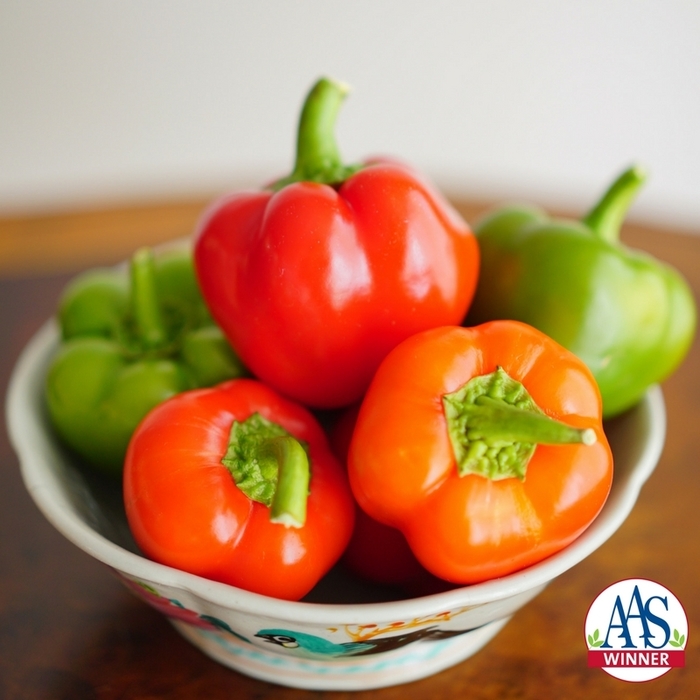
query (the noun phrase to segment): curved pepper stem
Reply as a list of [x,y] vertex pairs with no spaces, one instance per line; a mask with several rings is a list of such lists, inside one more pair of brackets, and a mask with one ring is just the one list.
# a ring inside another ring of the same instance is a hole
[[610,187],[599,201],[582,220],[599,238],[613,244],[618,242],[620,229],[627,213],[639,189],[646,179],[646,173],[640,166],[633,166],[622,173]]
[[590,445],[598,441],[593,429],[578,429],[539,413],[523,408],[512,406],[499,399],[494,399],[487,396],[480,396],[475,401],[476,408],[471,412],[467,434],[470,439],[477,440],[519,442],[527,442],[550,445],[580,443]]
[[221,462],[229,471],[239,489],[249,498],[270,508],[271,521],[289,527],[301,528],[305,523],[310,477],[310,465],[305,446],[279,425],[256,413],[243,421],[234,421],[231,428],[228,449]]
[[272,440],[268,443],[268,447],[274,455],[278,465],[278,477],[276,490],[270,508],[270,518],[272,522],[282,524],[288,527],[300,528],[304,525],[306,518],[310,476],[309,461],[306,452],[300,443],[291,436],[284,436]]
[[538,444],[556,445],[576,443],[590,445],[598,441],[594,429],[579,429],[546,416],[536,405],[523,385],[510,377],[500,366],[494,373],[473,378],[457,391],[442,397],[449,435],[460,476],[476,474],[495,480],[515,477],[524,480],[528,464]]
[[321,78],[310,91],[305,101],[301,114],[298,130],[296,159],[294,169],[290,175],[273,183],[271,189],[278,190],[291,183],[306,181],[332,185],[342,183],[362,166],[345,166],[342,162],[334,133],[335,123],[342,103],[350,88],[343,83],[326,78]]
[[159,348],[166,344],[168,340],[168,336],[161,311],[156,282],[154,255],[149,248],[143,248],[136,251],[131,260],[130,266],[131,286],[131,308],[137,337],[144,349],[151,350]]

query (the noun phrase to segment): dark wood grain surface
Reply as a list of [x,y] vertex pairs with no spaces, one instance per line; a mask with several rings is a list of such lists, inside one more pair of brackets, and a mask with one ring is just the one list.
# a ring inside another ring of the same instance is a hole
[[[181,638],[162,616],[135,598],[105,568],[61,537],[38,511],[22,486],[17,460],[9,444],[3,419],[0,431],[0,700],[145,700],[155,698],[217,698],[297,700],[325,697],[388,700],[410,696],[419,700],[466,698],[472,700],[565,698],[569,700],[599,698],[682,699],[700,697],[700,421],[700,345],[696,342],[681,369],[663,385],[668,415],[667,441],[660,463],[643,490],[634,511],[618,532],[589,558],[553,582],[541,595],[520,611],[487,647],[470,659],[436,676],[404,686],[356,693],[327,693],[288,689],[248,678],[213,662]],[[4,398],[10,372],[24,344],[53,311],[60,290],[73,270],[126,256],[136,244],[155,242],[187,233],[199,210],[198,202],[175,205],[105,212],[100,215],[32,218],[0,222],[0,249],[5,250],[0,281],[0,389]],[[602,670],[588,668],[582,630],[588,607],[601,588],[627,577],[651,578],[670,588],[685,606],[690,626],[685,666],[648,683],[626,683],[607,676]],[[668,232],[659,227],[626,226],[622,238],[631,246],[642,248],[680,268],[700,297],[700,236]],[[130,234],[101,248],[90,238],[98,232],[118,228],[118,221],[127,222]],[[482,205],[465,204],[460,207],[469,220],[483,209]],[[34,254],[23,249],[22,237],[34,235]],[[20,262],[13,268],[10,254]]]

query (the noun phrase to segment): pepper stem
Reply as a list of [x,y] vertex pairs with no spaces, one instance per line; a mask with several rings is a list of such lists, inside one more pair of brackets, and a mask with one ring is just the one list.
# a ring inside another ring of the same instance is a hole
[[268,444],[274,454],[278,464],[278,476],[277,485],[270,509],[270,518],[272,522],[282,524],[287,527],[301,528],[306,520],[307,505],[310,475],[308,457],[302,445],[294,438],[290,436],[284,436],[271,440]]
[[304,445],[279,425],[255,413],[243,421],[234,421],[231,428],[227,451],[221,461],[231,474],[238,488],[249,498],[270,508],[270,521],[290,527],[302,528],[306,519],[306,506],[309,492],[310,468],[308,456]]
[[475,401],[475,407],[471,411],[467,434],[469,439],[490,441],[525,442],[550,445],[580,443],[588,445],[593,444],[598,440],[593,429],[578,429],[539,413],[530,410],[509,405],[503,401],[480,395]]
[[495,480],[515,477],[524,480],[528,464],[538,444],[555,445],[581,443],[589,446],[597,441],[596,433],[592,428],[579,429],[545,415],[536,405],[523,385],[510,377],[500,366],[495,372],[474,378],[456,391],[443,397],[443,402],[449,435],[456,461],[459,475],[476,474]]
[[334,133],[335,124],[342,102],[350,90],[346,84],[327,78],[321,78],[310,91],[303,106],[298,127],[296,160],[292,174],[273,183],[271,189],[278,190],[294,182],[309,181],[332,185],[343,182],[362,166],[343,166]]
[[610,187],[599,201],[582,220],[599,238],[610,243],[617,243],[621,226],[628,211],[640,187],[646,181],[646,173],[640,166],[633,166],[622,173]]
[[131,260],[130,266],[131,284],[131,306],[137,335],[144,349],[156,349],[167,343],[167,334],[158,297],[155,272],[155,261],[152,251],[146,247],[136,251]]

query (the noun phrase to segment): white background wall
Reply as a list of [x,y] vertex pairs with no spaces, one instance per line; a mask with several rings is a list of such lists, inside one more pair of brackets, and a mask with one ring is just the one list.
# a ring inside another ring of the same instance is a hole
[[621,169],[634,160],[645,164],[652,174],[632,213],[677,227],[700,228],[700,3],[696,0],[321,0],[269,0],[216,2],[212,0],[0,0],[0,213],[215,191],[268,180],[291,168],[297,113],[304,94],[318,76],[324,73],[350,83],[354,89],[342,110],[337,132],[343,154],[352,161],[377,152],[396,155],[416,164],[448,191],[482,196],[528,198],[546,205],[586,207]]

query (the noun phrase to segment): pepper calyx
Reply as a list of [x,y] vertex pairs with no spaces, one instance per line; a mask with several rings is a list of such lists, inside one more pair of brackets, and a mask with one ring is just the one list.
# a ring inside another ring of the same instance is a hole
[[460,477],[470,474],[476,474],[494,480],[512,478],[525,479],[527,467],[538,444],[568,444],[575,443],[592,444],[598,439],[593,429],[578,429],[549,417],[538,407],[523,385],[509,376],[500,366],[494,372],[473,378],[453,393],[444,395],[442,400],[447,423],[448,433]]
[[270,508],[271,521],[290,527],[303,527],[306,517],[306,507],[309,490],[310,468],[306,445],[295,438],[280,425],[263,417],[258,412],[243,421],[234,420],[231,427],[227,451],[221,461],[231,474],[237,486],[249,498]]

